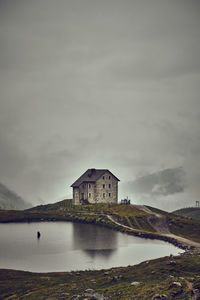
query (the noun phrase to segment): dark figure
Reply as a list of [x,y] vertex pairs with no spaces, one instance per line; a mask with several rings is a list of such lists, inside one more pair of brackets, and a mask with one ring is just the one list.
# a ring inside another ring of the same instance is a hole
[[37,233],[37,238],[39,239],[41,235],[39,231]]

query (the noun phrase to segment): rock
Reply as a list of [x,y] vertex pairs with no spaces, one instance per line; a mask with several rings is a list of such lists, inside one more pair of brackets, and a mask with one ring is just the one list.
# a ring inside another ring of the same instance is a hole
[[117,275],[119,276],[115,276],[111,278],[112,283],[113,282],[117,282],[123,279],[122,275]]
[[73,295],[71,299],[72,300],[80,300],[81,298],[81,296],[79,295]]
[[161,295],[157,294],[153,296],[152,299],[153,300],[162,299],[165,300],[163,299],[168,299],[168,296],[164,294]]
[[101,294],[100,294],[94,291],[93,289],[89,288],[85,290],[83,294],[83,297],[85,297],[80,299],[95,300],[106,300],[109,299],[103,296],[105,295]]
[[83,297],[79,298],[85,300],[87,299],[88,300],[110,300],[107,298],[103,296],[105,295],[97,293],[92,289],[88,289],[84,292]]
[[94,294],[95,292],[93,289],[89,288],[84,291],[84,296],[90,296]]
[[175,261],[171,261],[166,264],[168,265],[172,265],[172,266],[176,265],[176,262]]
[[136,286],[140,284],[140,282],[134,281],[130,284],[133,286]]
[[179,282],[176,282],[174,281],[171,286],[176,287],[181,287],[183,285]]
[[96,293],[92,295],[90,299],[91,300],[106,300],[109,298],[105,298],[104,295],[97,293]]

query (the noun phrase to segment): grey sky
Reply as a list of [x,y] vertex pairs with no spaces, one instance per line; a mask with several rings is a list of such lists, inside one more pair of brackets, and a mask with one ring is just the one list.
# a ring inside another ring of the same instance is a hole
[[141,175],[167,168],[183,166],[187,179],[187,190],[184,196],[189,195],[192,203],[199,197],[200,165],[199,155],[200,151],[200,101],[199,97],[200,85],[200,50],[199,25],[200,1],[196,0],[77,0],[0,0],[0,146],[0,181],[16,191],[27,200],[35,202],[52,202],[71,195],[70,184],[89,167],[108,168],[122,180],[120,196],[126,196],[126,192],[123,188],[123,182],[130,181]]

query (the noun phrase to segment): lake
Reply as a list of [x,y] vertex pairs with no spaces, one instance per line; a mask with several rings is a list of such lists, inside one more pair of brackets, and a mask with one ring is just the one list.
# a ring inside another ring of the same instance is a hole
[[[111,230],[103,227],[87,224],[67,222],[38,222],[36,223],[14,223],[0,224],[0,268],[6,268],[38,272],[70,271],[73,270],[98,269],[115,267],[120,266],[134,265],[143,261],[172,254],[177,254],[184,251],[168,243],[160,241],[139,238]],[[40,239],[37,239],[37,231],[40,231],[41,235]]]

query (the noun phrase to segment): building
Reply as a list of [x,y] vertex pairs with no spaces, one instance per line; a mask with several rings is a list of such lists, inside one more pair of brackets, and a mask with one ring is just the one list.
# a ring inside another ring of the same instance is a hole
[[85,173],[78,178],[71,186],[73,189],[73,204],[75,205],[93,203],[118,203],[118,183],[119,179],[108,170],[106,169],[88,169]]

